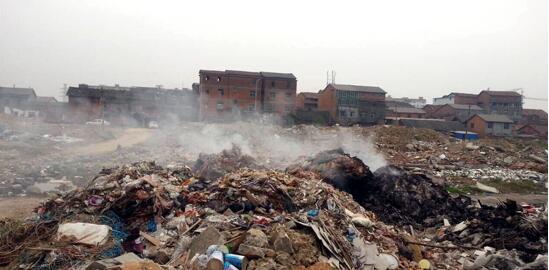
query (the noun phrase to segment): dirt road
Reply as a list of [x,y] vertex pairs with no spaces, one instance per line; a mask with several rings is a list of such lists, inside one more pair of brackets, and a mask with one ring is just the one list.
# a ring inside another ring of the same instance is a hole
[[145,142],[152,136],[153,130],[149,129],[139,128],[130,128],[124,130],[120,136],[118,136],[114,139],[98,143],[67,149],[66,152],[67,154],[76,155],[91,155],[102,154],[116,151],[119,146],[123,148],[132,146],[133,145]]
[[34,208],[38,206],[40,202],[41,202],[47,199],[44,197],[10,197],[6,198],[0,198],[0,219],[7,218],[23,219],[27,217],[31,216]]

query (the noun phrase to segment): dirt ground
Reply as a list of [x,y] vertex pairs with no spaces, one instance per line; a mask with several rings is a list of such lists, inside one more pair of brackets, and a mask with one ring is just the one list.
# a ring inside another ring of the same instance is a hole
[[30,216],[34,208],[38,206],[40,202],[41,202],[47,199],[44,197],[8,197],[4,198],[0,198],[0,219],[6,218],[10,218],[23,219]]
[[88,145],[71,148],[67,149],[66,152],[67,154],[80,155],[94,155],[107,153],[115,151],[119,147],[129,147],[146,141],[150,138],[152,134],[152,130],[148,129],[140,128],[131,128],[123,130],[122,134],[113,139],[101,142]]
[[543,194],[526,194],[510,193],[505,194],[498,194],[478,196],[473,195],[472,198],[480,200],[482,204],[492,205],[496,205],[508,199],[517,201],[518,202],[524,202],[530,204],[536,205],[540,205],[544,204],[547,205],[548,196]]

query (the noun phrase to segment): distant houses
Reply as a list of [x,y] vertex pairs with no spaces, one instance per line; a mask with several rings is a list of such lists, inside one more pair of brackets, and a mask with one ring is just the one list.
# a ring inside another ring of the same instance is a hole
[[150,121],[166,120],[169,119],[174,121],[185,120],[195,120],[197,109],[197,98],[190,89],[165,89],[158,87],[128,87],[80,84],[76,87],[69,87],[67,93],[68,99],[69,121],[74,122],[84,122],[96,119],[104,119],[114,123],[143,126],[147,126]]
[[68,102],[59,102],[53,97],[38,97],[33,88],[0,87],[0,105],[5,113],[21,117],[39,117],[50,122],[84,122],[95,119],[103,119],[117,124],[146,126],[150,121],[232,121],[263,116],[273,116],[284,124],[357,125],[367,125],[390,124],[430,128],[442,131],[456,131],[461,130],[479,133],[480,137],[495,136],[547,137],[547,113],[542,110],[526,109],[522,108],[522,95],[512,91],[501,91],[483,90],[477,94],[454,92],[433,99],[433,104],[426,104],[425,98],[391,97],[382,87],[361,85],[328,83],[325,88],[315,92],[298,92],[297,77],[291,73],[243,71],[237,70],[199,70],[199,82],[192,84],[192,89],[165,89],[161,87],[129,87],[81,84],[69,87],[67,92]]
[[330,116],[330,122],[346,125],[360,124],[365,125],[384,124],[385,114],[385,91],[379,87],[375,86],[366,86],[343,84],[332,84],[327,85],[324,89],[319,92],[319,110],[328,112]]

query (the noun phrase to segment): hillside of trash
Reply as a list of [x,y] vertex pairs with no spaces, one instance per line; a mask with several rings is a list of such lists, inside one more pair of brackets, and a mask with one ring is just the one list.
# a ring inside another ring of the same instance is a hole
[[295,161],[284,168],[272,169],[234,144],[230,149],[215,153],[199,155],[192,166],[180,165],[161,166],[150,160],[103,169],[85,186],[51,197],[36,208],[33,216],[24,221],[5,219],[0,222],[0,264],[9,269],[410,269],[547,269],[547,209],[508,201],[495,206],[484,205],[464,195],[450,194],[432,175],[404,166],[387,165],[373,170],[359,158],[340,148],[323,151]]

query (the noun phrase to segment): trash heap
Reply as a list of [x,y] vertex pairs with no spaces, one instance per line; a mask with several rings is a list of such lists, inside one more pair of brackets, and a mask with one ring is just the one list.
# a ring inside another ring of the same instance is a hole
[[215,155],[202,155],[193,168],[182,166],[161,167],[152,162],[141,162],[101,171],[88,186],[48,200],[36,209],[36,216],[25,222],[6,220],[0,222],[0,265],[12,269],[240,269],[459,269],[466,266],[473,269],[514,265],[526,270],[542,264],[547,252],[547,215],[545,211],[532,211],[528,216],[520,213],[520,207],[511,203],[496,208],[483,206],[477,207],[466,197],[453,198],[424,174],[412,174],[390,165],[372,173],[362,161],[337,150],[323,152],[282,172],[258,167],[252,159],[234,148]]
[[320,179],[298,177],[281,172],[266,170],[240,169],[204,186],[205,178],[196,178],[189,167],[162,168],[151,162],[142,162],[101,171],[87,187],[47,201],[37,208],[35,218],[24,223],[5,220],[1,225],[2,236],[0,246],[0,264],[9,268],[56,269],[111,269],[115,267],[123,269],[168,269],[304,269],[311,267],[318,269],[354,269],[374,266],[378,269],[395,269],[415,263],[398,259],[395,229],[377,221],[374,215],[366,211],[346,193],[337,190]]
[[417,229],[432,229],[427,238],[436,242],[448,240],[468,248],[479,248],[486,246],[502,249],[517,249],[516,255],[528,262],[534,261],[538,254],[547,254],[547,209],[539,209],[525,212],[515,201],[508,201],[496,207],[487,206],[472,202],[470,198],[465,196],[452,196],[425,174],[406,171],[400,168],[392,166],[383,167],[371,173],[368,167],[357,158],[349,156],[339,149],[320,153],[304,162],[288,169],[291,174],[302,174],[304,170],[316,173],[325,181],[351,194],[356,201],[370,211],[374,212],[379,219],[388,224],[394,224],[404,227],[410,225]]

